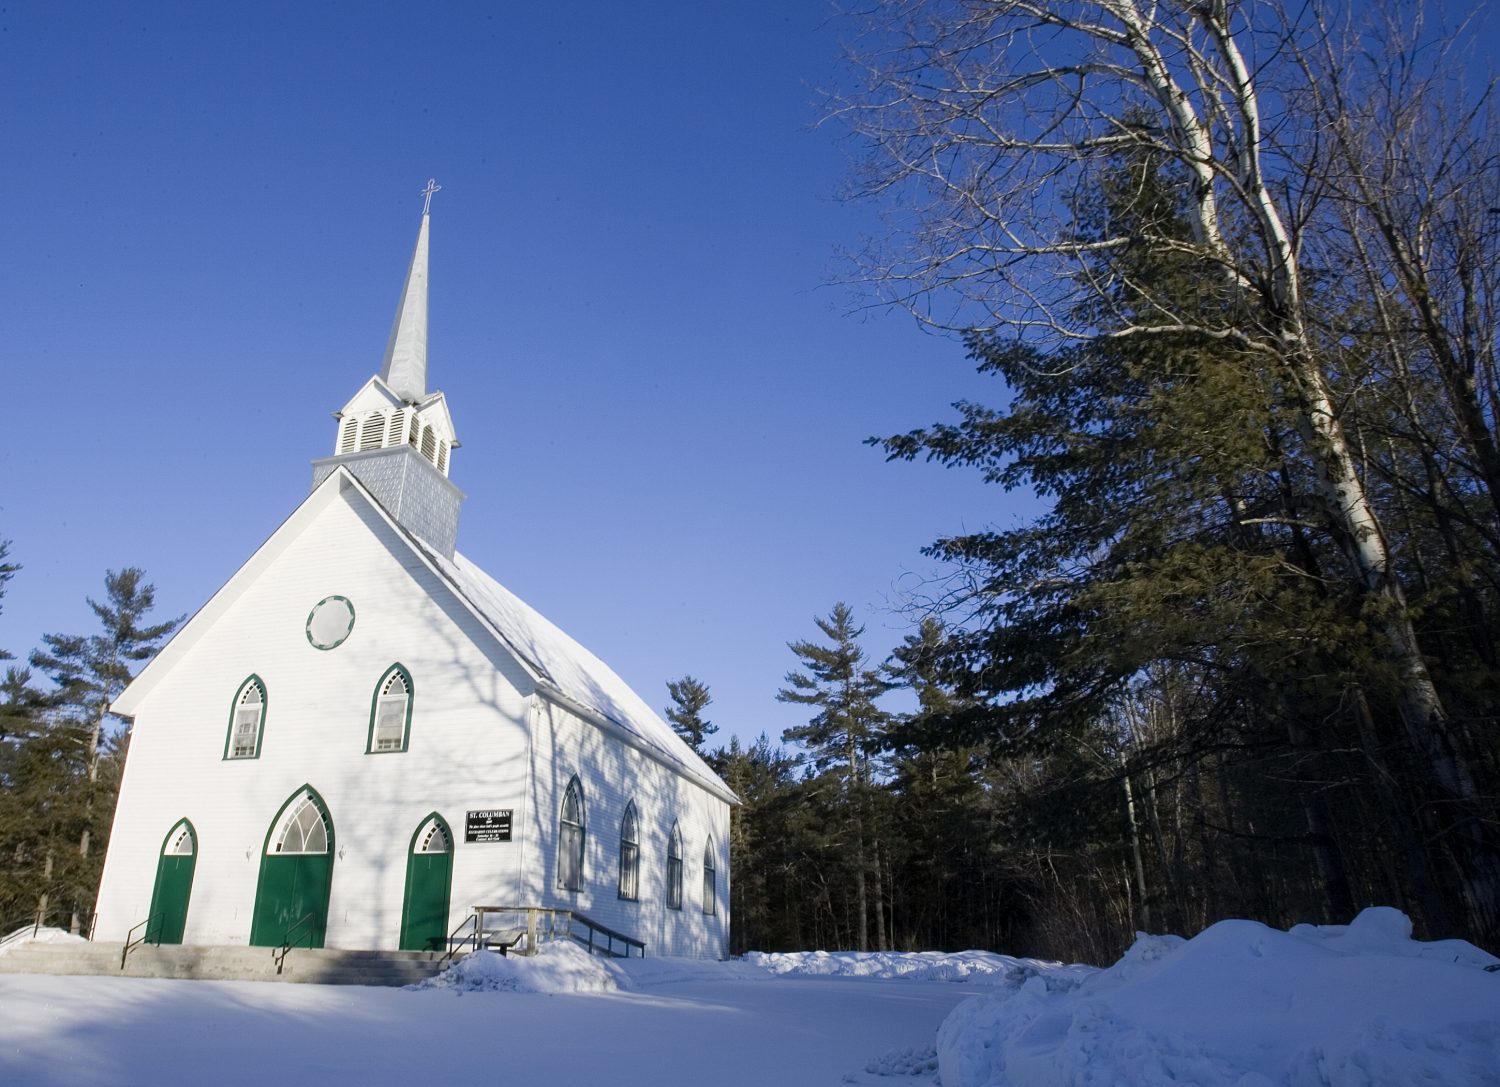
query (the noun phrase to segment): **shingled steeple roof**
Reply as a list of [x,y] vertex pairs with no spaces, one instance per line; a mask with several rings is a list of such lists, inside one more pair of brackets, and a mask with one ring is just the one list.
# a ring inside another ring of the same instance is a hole
[[409,403],[419,402],[426,397],[428,328],[428,280],[430,205],[431,195],[441,187],[430,179],[424,192],[426,199],[417,239],[398,305],[379,376],[393,392]]

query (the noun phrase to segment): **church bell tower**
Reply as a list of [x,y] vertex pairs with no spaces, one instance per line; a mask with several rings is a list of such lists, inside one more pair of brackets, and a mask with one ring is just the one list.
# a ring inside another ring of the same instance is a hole
[[453,558],[460,505],[465,496],[448,478],[452,450],[459,446],[443,392],[427,392],[428,264],[431,196],[441,187],[432,179],[423,191],[424,205],[419,231],[381,367],[334,417],[338,422],[333,456],[313,461],[313,488],[340,466],[348,468],[373,494],[396,521],[445,558]]

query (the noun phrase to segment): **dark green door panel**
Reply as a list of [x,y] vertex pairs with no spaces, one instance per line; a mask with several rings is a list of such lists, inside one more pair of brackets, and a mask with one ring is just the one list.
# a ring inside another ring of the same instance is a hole
[[187,915],[196,860],[195,854],[160,856],[150,911],[154,923],[148,929],[146,940],[163,944],[181,944]]
[[251,932],[250,943],[256,946],[281,946],[291,929],[311,914],[311,919],[291,935],[295,946],[319,948],[324,945],[328,905],[331,888],[332,854],[263,855]]
[[404,950],[442,950],[448,931],[447,927],[452,853],[409,853],[400,946]]

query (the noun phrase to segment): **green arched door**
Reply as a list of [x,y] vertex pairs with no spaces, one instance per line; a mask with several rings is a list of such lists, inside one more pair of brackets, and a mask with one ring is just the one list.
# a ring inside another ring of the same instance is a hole
[[180,944],[183,937],[196,861],[196,834],[190,822],[185,819],[174,825],[165,838],[159,858],[149,916],[151,920],[146,935],[147,941],[163,944]]
[[284,804],[267,837],[262,859],[249,943],[258,946],[280,946],[289,939],[294,946],[319,948],[324,945],[331,880],[334,840],[333,823],[321,798],[311,788],[303,788]]
[[452,868],[452,838],[448,824],[434,812],[418,827],[409,845],[400,944],[402,950],[443,950],[448,932],[448,915]]

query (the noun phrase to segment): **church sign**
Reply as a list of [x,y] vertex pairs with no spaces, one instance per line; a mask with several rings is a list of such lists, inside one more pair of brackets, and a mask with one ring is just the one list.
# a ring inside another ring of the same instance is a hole
[[465,841],[469,843],[500,842],[507,842],[511,840],[512,824],[512,809],[467,810],[465,824]]

